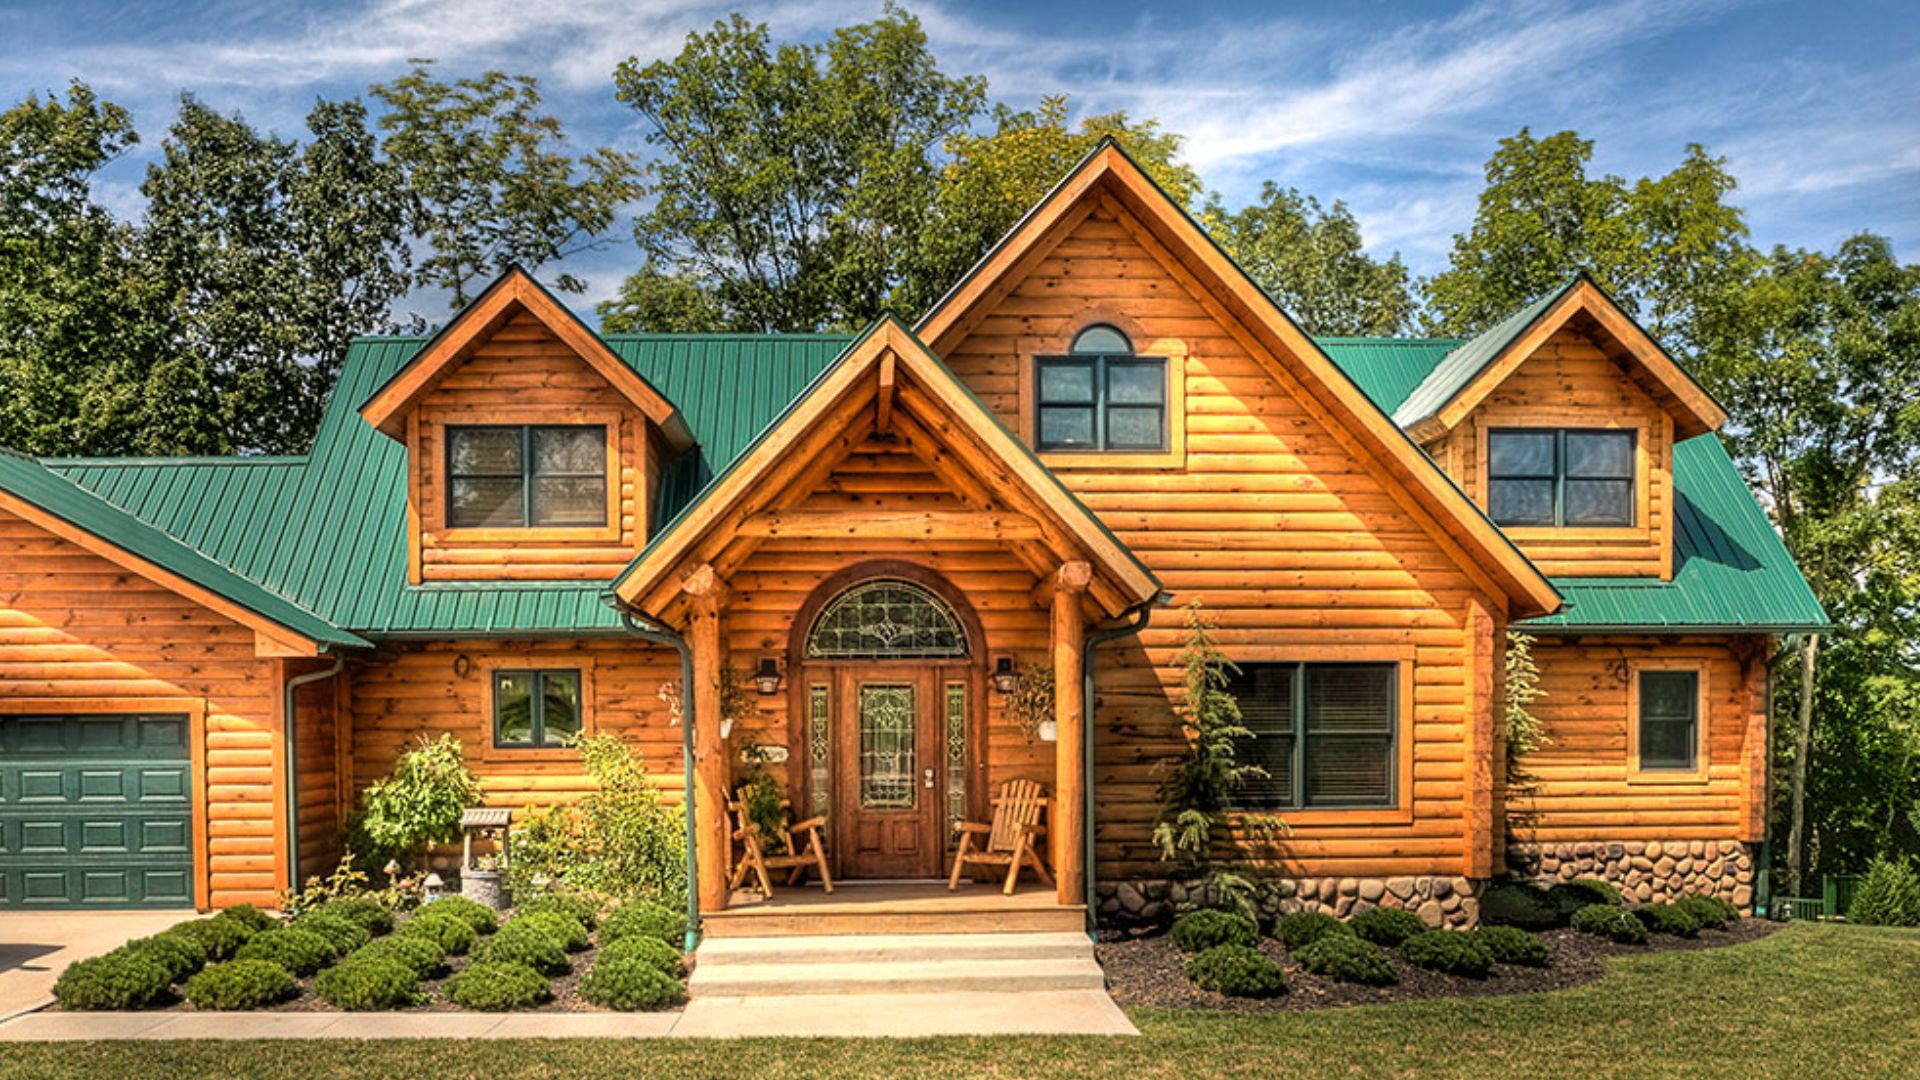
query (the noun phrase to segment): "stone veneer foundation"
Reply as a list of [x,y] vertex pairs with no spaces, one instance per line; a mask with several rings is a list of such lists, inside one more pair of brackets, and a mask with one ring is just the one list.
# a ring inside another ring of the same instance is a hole
[[[1405,876],[1388,878],[1336,878],[1260,879],[1262,891],[1258,901],[1263,916],[1270,918],[1299,911],[1323,911],[1343,918],[1378,906],[1412,910],[1431,927],[1467,928],[1478,924],[1479,898],[1487,883],[1454,876]],[[1199,883],[1156,879],[1096,883],[1097,920],[1101,926],[1125,930],[1164,926],[1198,893]]]
[[1738,841],[1590,841],[1537,844],[1508,844],[1507,863],[1514,876],[1531,877],[1546,885],[1582,877],[1602,878],[1620,887],[1628,903],[1667,903],[1689,894],[1717,895],[1728,900],[1745,913],[1752,910],[1755,860],[1751,851]]

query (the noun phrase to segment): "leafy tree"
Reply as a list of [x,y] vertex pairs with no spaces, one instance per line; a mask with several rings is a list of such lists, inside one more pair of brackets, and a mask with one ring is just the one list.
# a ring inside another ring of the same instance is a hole
[[1267,181],[1257,203],[1230,213],[1214,195],[1202,215],[1211,233],[1231,257],[1311,335],[1387,336],[1405,332],[1416,308],[1407,271],[1397,255],[1380,262],[1364,253],[1358,222],[1343,201],[1326,208],[1315,198]]
[[984,80],[944,76],[931,55],[918,19],[890,5],[877,21],[839,29],[826,44],[773,43],[767,28],[737,15],[691,36],[677,57],[644,65],[630,57],[616,72],[617,96],[648,120],[648,142],[664,152],[651,171],[655,204],[635,221],[635,237],[649,263],[602,312],[608,329],[656,328],[712,319],[707,328],[768,331],[847,327],[863,323],[881,311],[935,203],[940,170],[934,156],[942,141],[964,130],[982,105]]
[[[475,282],[492,278],[516,264],[530,269],[600,245],[620,206],[639,195],[632,156],[603,147],[576,158],[564,150],[565,133],[557,118],[539,112],[541,99],[536,78],[494,71],[449,82],[436,79],[426,65],[417,65],[405,76],[370,90],[387,107],[378,124],[387,133],[381,149],[405,174],[412,228],[427,249],[418,262],[418,285],[447,290],[456,310],[470,301]],[[552,282],[563,291],[583,292],[585,283],[566,273]]]
[[257,132],[237,116],[223,115],[188,96],[141,188],[149,202],[142,235],[144,254],[166,289],[170,355],[207,387],[225,446],[278,453],[305,449],[353,335],[390,329],[389,307],[409,288],[404,199],[399,169],[380,158],[358,102],[319,102],[307,119],[311,137],[304,145]]

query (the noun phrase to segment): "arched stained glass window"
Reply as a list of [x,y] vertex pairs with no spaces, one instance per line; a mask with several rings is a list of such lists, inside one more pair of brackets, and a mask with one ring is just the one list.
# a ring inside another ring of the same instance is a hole
[[806,639],[805,656],[810,659],[940,658],[964,656],[969,651],[965,633],[955,613],[945,602],[920,586],[906,581],[882,578],[853,586],[829,602],[815,621]]

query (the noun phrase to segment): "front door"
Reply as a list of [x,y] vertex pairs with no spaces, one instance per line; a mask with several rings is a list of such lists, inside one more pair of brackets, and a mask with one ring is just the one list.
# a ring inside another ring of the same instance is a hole
[[864,665],[838,669],[835,789],[835,837],[842,876],[853,878],[929,877],[938,875],[941,849],[939,828],[944,785],[935,680],[929,669],[915,665]]

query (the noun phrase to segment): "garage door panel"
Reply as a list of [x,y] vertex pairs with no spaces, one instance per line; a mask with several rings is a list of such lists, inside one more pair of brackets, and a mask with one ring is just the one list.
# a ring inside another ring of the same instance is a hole
[[192,837],[188,724],[183,716],[0,717],[0,859],[0,907],[72,907],[185,906],[192,905]]

